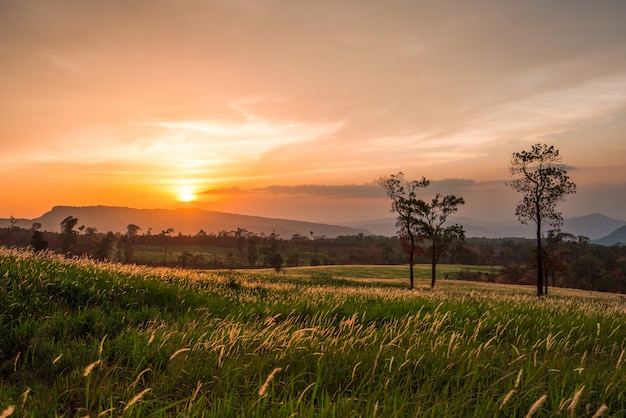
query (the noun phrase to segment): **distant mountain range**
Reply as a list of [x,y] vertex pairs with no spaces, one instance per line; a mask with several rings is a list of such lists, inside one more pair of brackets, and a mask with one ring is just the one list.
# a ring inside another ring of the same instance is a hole
[[[462,217],[450,218],[450,223],[457,223],[463,226],[467,237],[502,238],[506,237],[535,238],[536,228],[534,224],[524,225],[516,220],[501,222],[482,222]],[[565,219],[562,231],[578,236],[585,236],[599,243],[610,242],[607,246],[616,243],[609,240],[603,241],[611,234],[616,233],[618,228],[626,226],[626,221],[610,218],[600,214],[593,214],[584,216]],[[395,218],[381,219],[345,224],[352,227],[366,229],[374,234],[390,236],[396,234]],[[620,242],[626,243],[626,239],[622,234]],[[618,240],[620,235],[613,238]]]
[[[251,232],[269,234],[274,231],[284,238],[289,238],[296,233],[308,237],[312,231],[317,237],[323,235],[332,238],[342,235],[372,234],[390,236],[396,235],[395,218],[387,218],[336,225],[234,214],[196,209],[136,209],[123,207],[97,206],[76,207],[70,206],[56,206],[39,218],[31,219],[16,219],[17,225],[23,228],[30,228],[35,221],[41,223],[44,231],[60,231],[60,222],[69,215],[79,219],[78,225],[97,228],[100,232],[126,232],[127,224],[135,224],[142,228],[141,232],[145,233],[151,227],[153,235],[173,227],[175,234],[194,235],[201,230],[207,233],[216,233],[223,230],[230,231],[242,228]],[[585,216],[566,219],[561,230],[577,236],[586,236],[596,243],[606,245],[612,245],[619,242],[626,243],[626,221],[610,218],[600,214],[592,214]],[[534,225],[523,225],[517,221],[497,222],[484,222],[462,217],[450,218],[451,223],[463,224],[467,237],[502,238],[507,237],[532,238],[536,235]],[[7,227],[11,222],[7,219],[0,219],[0,227]]]
[[600,239],[592,241],[597,244],[611,246],[620,243],[626,245],[626,225],[617,229],[610,234]]
[[[267,234],[274,232],[278,234],[283,238],[289,238],[296,233],[308,237],[312,231],[316,236],[325,235],[332,238],[343,235],[371,234],[368,230],[359,228],[291,220],[268,218],[194,209],[177,209],[173,210],[157,209],[137,209],[122,207],[98,206],[75,207],[71,206],[57,206],[37,219],[16,219],[17,225],[23,228],[30,228],[34,222],[42,223],[42,230],[60,232],[60,223],[68,216],[72,216],[78,219],[78,226],[95,227],[100,232],[118,232],[125,233],[129,224],[135,224],[141,228],[140,233],[145,233],[150,227],[153,234],[158,234],[169,228],[173,228],[175,234],[194,235],[201,230],[207,233],[217,233],[221,231],[232,231],[241,228],[258,234],[262,233]],[[9,219],[0,220],[0,226],[9,226]]]

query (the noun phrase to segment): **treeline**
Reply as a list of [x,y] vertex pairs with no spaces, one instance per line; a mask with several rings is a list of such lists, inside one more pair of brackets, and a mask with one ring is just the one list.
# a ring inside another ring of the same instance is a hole
[[[548,293],[548,287],[565,287],[617,293],[626,293],[626,245],[604,246],[591,243],[587,237],[576,236],[558,231],[549,231],[548,235],[543,241],[543,268],[545,292]],[[459,279],[502,283],[532,285],[536,283],[537,267],[537,249],[535,240],[516,238],[495,239],[477,238],[468,238],[466,250],[457,255],[452,261],[463,264],[475,265],[499,266],[498,271],[488,275],[472,272],[466,272],[459,275]]]
[[[37,223],[30,228],[17,227],[0,228],[0,246],[30,247],[34,250],[49,250],[69,256],[89,256],[97,260],[188,268],[274,268],[278,270],[287,267],[346,264],[407,264],[407,255],[399,238],[363,234],[330,238],[312,233],[307,236],[297,234],[287,238],[274,234],[258,234],[242,229],[212,233],[201,231],[194,235],[176,234],[172,228],[156,233],[149,228],[143,233],[139,226],[130,224],[126,233],[99,232],[94,228],[79,226],[76,218],[69,217],[61,223],[60,232],[41,231]],[[566,287],[622,293],[626,293],[626,246],[607,247],[594,244],[585,237],[550,231],[542,246],[545,281],[550,287]],[[531,285],[535,283],[537,253],[535,240],[513,238],[503,239],[467,238],[464,245],[444,257],[440,262],[450,264],[493,266],[493,274],[478,273],[468,270],[460,274],[459,278],[465,280]],[[429,258],[417,248],[414,261],[419,264],[429,264]]]
[[40,231],[40,224],[28,229],[15,226],[11,228],[0,228],[0,245],[20,247],[30,247],[36,250],[46,249],[69,256],[88,256],[95,259],[115,262],[197,268],[256,268],[309,266],[347,264],[401,264],[407,262],[399,238],[368,235],[342,236],[331,238],[312,233],[308,236],[297,234],[285,239],[277,234],[254,233],[241,228],[234,231],[221,231],[217,233],[207,233],[201,230],[194,235],[176,234],[173,227],[155,234],[150,227],[143,233],[138,225],[129,224],[126,233],[102,233],[90,227],[75,227],[78,219],[69,217],[61,223],[61,232]]

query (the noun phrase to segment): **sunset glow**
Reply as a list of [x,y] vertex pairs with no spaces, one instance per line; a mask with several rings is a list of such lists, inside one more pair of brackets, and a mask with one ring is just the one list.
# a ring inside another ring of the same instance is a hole
[[0,217],[37,218],[55,205],[112,205],[141,208],[195,207],[225,212],[333,223],[392,217],[385,194],[375,182],[380,176],[402,171],[409,177],[433,179],[432,191],[462,195],[467,203],[458,215],[485,220],[513,220],[517,196],[506,187],[510,155],[540,141],[557,146],[579,190],[562,205],[566,217],[598,212],[621,219],[626,218],[626,67],[626,2],[599,2],[504,2],[493,0],[438,2],[373,1],[307,2],[189,0],[148,2],[16,1],[0,2],[0,54],[3,63],[0,81],[0,179],[3,185]]

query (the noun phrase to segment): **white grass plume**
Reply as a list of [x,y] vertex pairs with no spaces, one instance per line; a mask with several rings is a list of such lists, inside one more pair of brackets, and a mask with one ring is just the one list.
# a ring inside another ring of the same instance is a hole
[[601,417],[608,408],[606,404],[603,404],[596,412],[593,416],[592,418],[597,418]]
[[93,369],[101,363],[101,360],[98,360],[92,363],[87,366],[84,372],[83,377],[87,377],[92,371]]
[[585,385],[583,385],[575,394],[568,408],[568,410],[571,416],[574,416],[576,407],[577,404],[584,389],[585,389]]
[[6,418],[13,414],[15,408],[13,405],[9,405],[2,413],[0,416],[0,418]]
[[265,397],[267,393],[267,389],[270,383],[274,378],[275,375],[282,370],[282,367],[277,367],[271,372],[262,386],[258,393],[259,397]]
[[535,412],[537,412],[541,407],[546,400],[547,399],[547,395],[543,395],[532,405],[529,411],[526,416],[526,418],[529,418],[533,416]]
[[152,389],[148,388],[144,390],[131,399],[124,409],[123,411],[125,412],[127,410],[133,405],[139,401],[143,396],[151,390]]

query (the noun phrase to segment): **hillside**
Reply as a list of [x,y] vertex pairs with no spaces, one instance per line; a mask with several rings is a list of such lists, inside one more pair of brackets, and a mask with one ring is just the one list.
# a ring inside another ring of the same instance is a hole
[[597,244],[610,246],[617,244],[626,244],[626,225],[617,229],[610,234],[600,239],[592,241]]
[[[269,234],[273,231],[286,239],[297,233],[308,237],[312,231],[317,237],[323,235],[332,238],[342,235],[370,234],[388,236],[396,235],[395,218],[391,217],[336,225],[228,213],[195,209],[138,209],[122,207],[98,206],[75,207],[71,206],[56,206],[50,211],[35,219],[16,219],[18,227],[29,228],[33,222],[40,222],[45,231],[59,231],[61,221],[70,215],[79,219],[79,224],[96,228],[101,232],[125,232],[128,224],[133,223],[141,227],[144,233],[151,227],[153,235],[169,228],[174,228],[176,234],[180,232],[185,235],[194,235],[202,229],[207,233],[216,233],[223,230],[230,231],[242,228],[251,232]],[[622,235],[613,236],[613,232],[626,225],[626,221],[607,217],[601,214],[592,214],[584,216],[565,219],[562,230],[577,236],[586,236],[595,242],[607,245],[626,241]],[[535,233],[534,225],[524,225],[515,220],[500,222],[484,222],[464,217],[454,217],[449,221],[458,223],[464,227],[467,237],[502,238],[507,237],[534,238]],[[7,219],[0,219],[0,227],[8,227],[11,222]]]
[[[522,225],[518,220],[499,222],[484,222],[464,217],[450,217],[450,223],[458,223],[464,227],[467,237],[499,238],[508,237],[535,238],[535,225]],[[565,219],[562,231],[578,236],[580,235],[588,237],[593,240],[602,238],[621,226],[626,225],[626,221],[610,218],[600,214],[592,214],[584,216]],[[396,229],[395,225],[396,221],[394,217],[381,219],[351,223],[346,226],[366,229],[375,234],[390,236],[395,234]]]
[[[60,222],[68,216],[72,216],[79,219],[78,226],[94,227],[101,232],[125,232],[128,224],[137,224],[143,233],[151,228],[153,234],[158,234],[162,231],[171,228],[175,229],[175,234],[194,235],[202,230],[208,233],[216,233],[223,230],[230,231],[240,228],[259,234],[270,234],[273,230],[282,237],[289,238],[295,234],[309,236],[311,231],[318,236],[325,235],[332,238],[341,235],[371,234],[366,229],[291,220],[267,218],[234,214],[196,209],[178,209],[174,210],[156,209],[137,209],[122,207],[96,206],[77,207],[67,206],[57,206],[40,217],[33,219],[18,219],[18,226],[29,228],[35,222],[42,223],[42,230],[53,231],[60,231]],[[8,219],[2,223],[8,225]]]

